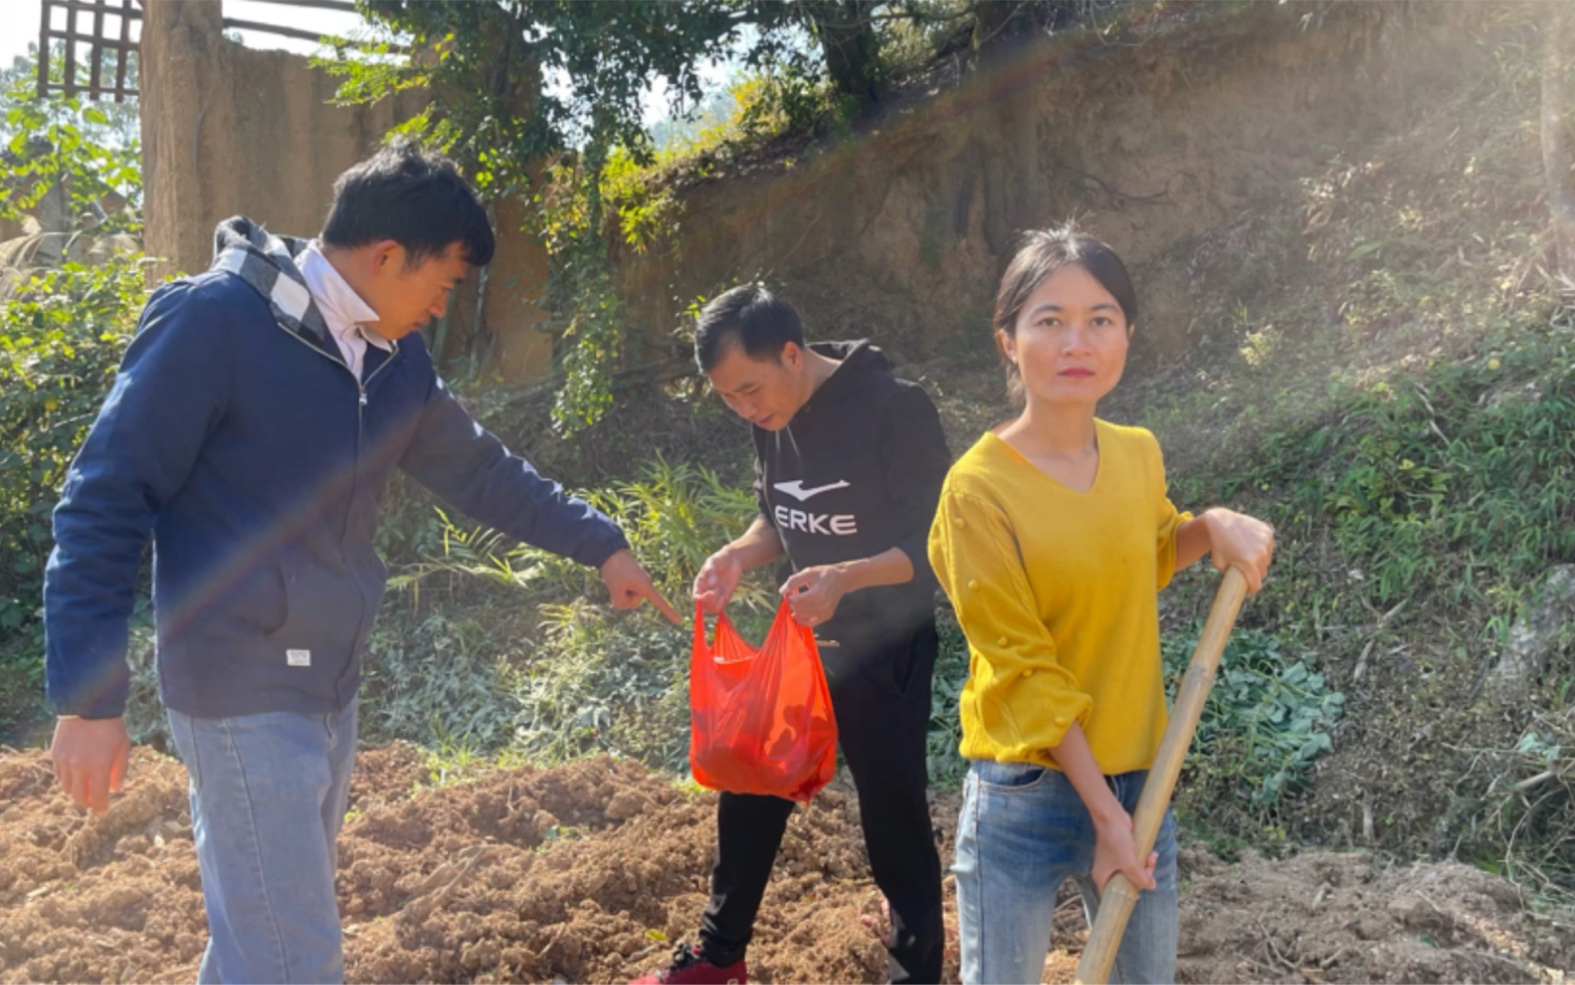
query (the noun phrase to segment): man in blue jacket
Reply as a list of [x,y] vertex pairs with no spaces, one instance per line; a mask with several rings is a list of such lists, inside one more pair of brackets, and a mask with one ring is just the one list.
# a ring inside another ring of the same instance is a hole
[[387,578],[373,541],[387,478],[396,466],[474,518],[534,545],[598,568],[619,608],[650,600],[677,624],[679,617],[655,589],[613,521],[542,476],[474,421],[441,382],[417,329],[440,313],[469,268],[489,262],[495,241],[483,208],[451,162],[406,143],[386,148],[341,176],[321,238],[309,242],[271,235],[243,217],[220,224],[211,271],[167,284],[151,297],[102,411],[72,465],[54,519],[55,546],[45,577],[47,689],[59,712],[52,753],[58,781],[77,802],[102,814],[124,780],[129,744],[122,716],[128,690],[127,631],[142,551],[153,536],[158,679],[175,744],[190,773],[193,824],[211,936],[198,976],[201,982],[295,982],[343,980],[343,958],[335,892],[336,838],[345,813],[355,749],[359,666]]

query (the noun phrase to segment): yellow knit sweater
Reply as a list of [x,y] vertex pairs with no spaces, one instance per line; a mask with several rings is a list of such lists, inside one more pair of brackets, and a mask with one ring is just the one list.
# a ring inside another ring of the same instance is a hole
[[1099,462],[1094,483],[1086,493],[1077,493],[1049,477],[994,433],[986,433],[950,470],[929,539],[929,556],[941,584],[951,600],[970,647],[970,674],[960,699],[963,757],[1055,765],[1047,750],[1059,744],[1072,721],[1079,721],[1102,773],[1110,775],[1151,767],[1166,722],[1156,596],[1174,574],[1177,529],[1188,518],[1169,502],[1160,447],[1150,431],[1095,421]]

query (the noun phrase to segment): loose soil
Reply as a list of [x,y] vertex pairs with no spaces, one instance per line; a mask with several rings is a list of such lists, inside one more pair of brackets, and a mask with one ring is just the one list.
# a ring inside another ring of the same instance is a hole
[[[597,758],[554,769],[496,770],[464,784],[434,787],[422,752],[397,744],[361,752],[343,836],[338,887],[346,934],[347,974],[351,982],[453,981],[618,982],[663,964],[673,943],[692,933],[707,897],[707,869],[714,849],[713,796],[689,791],[631,762]],[[1180,973],[1183,982],[1563,982],[1575,958],[1575,931],[1537,912],[1508,881],[1453,862],[1388,867],[1367,854],[1310,853],[1276,861],[1249,855],[1232,864],[1191,845],[1184,849]],[[59,794],[45,753],[6,751],[0,762],[0,982],[192,981],[207,935],[182,765],[139,747],[125,791],[102,819],[90,817]],[[750,959],[751,974],[761,981],[883,981],[882,902],[865,869],[855,798],[839,782],[794,815],[762,913]],[[1085,931],[1076,900],[1068,899],[1059,912],[1044,982],[1070,982]],[[938,795],[933,815],[944,859],[950,856],[957,795]],[[948,880],[948,981],[956,981],[955,909]]]

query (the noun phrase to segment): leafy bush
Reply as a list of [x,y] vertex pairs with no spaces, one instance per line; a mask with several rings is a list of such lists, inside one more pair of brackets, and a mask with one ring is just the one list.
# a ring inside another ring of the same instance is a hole
[[[1238,630],[1227,646],[1217,678],[1196,733],[1180,788],[1189,808],[1208,805],[1200,814],[1244,812],[1261,822],[1272,819],[1284,796],[1308,784],[1313,761],[1333,748],[1329,730],[1340,716],[1344,695],[1329,690],[1322,675],[1312,671],[1304,660],[1289,658],[1276,638],[1253,630]],[[958,752],[961,735],[958,701],[970,668],[967,642],[948,609],[939,618],[941,644],[934,677],[927,753],[931,783],[954,787],[966,773],[967,765]],[[1164,640],[1161,650],[1173,700],[1175,684],[1184,672],[1196,641],[1196,633],[1171,636]]]
[[558,763],[592,752],[606,751],[635,758],[655,768],[686,770],[689,734],[688,678],[689,634],[658,619],[634,615],[612,616],[583,600],[566,605],[550,605],[543,610],[546,632],[537,655],[516,677],[511,695],[516,703],[514,749],[535,762]]
[[[1227,644],[1189,753],[1185,777],[1179,785],[1188,806],[1202,817],[1242,812],[1264,823],[1273,821],[1284,797],[1307,784],[1315,759],[1334,748],[1329,731],[1341,715],[1345,696],[1328,688],[1322,675],[1311,670],[1304,658],[1288,655],[1277,638],[1259,631],[1238,629]],[[1196,632],[1166,637],[1161,646],[1171,699],[1196,645]]]
[[[0,218],[17,219],[33,211],[50,191],[63,186],[69,198],[65,211],[80,222],[87,215],[96,233],[139,233],[141,226],[139,208],[142,195],[138,117],[134,104],[101,103],[57,94],[42,100],[37,97],[37,55],[14,59],[11,67],[0,71]],[[63,81],[63,44],[57,43],[55,57],[50,59],[50,74],[55,82]],[[105,211],[102,207],[118,194],[130,207]],[[131,59],[128,83],[137,85],[136,58]],[[78,64],[78,73],[86,73],[89,63]]]
[[[69,462],[97,411],[140,312],[144,291],[140,257],[119,253],[90,268],[72,263],[46,272],[29,269],[15,256],[0,266],[0,738],[11,738],[18,728],[43,710],[41,595],[43,565],[52,546],[50,520]],[[69,221],[72,238],[60,251],[69,257],[84,252],[74,234],[91,230],[93,237],[140,231],[141,181],[135,107],[94,104],[58,96],[43,100],[36,98],[37,57],[30,54],[0,71],[0,218],[16,221],[43,209],[45,195],[60,195],[53,208]],[[54,81],[60,81],[64,58],[50,59]],[[118,236],[115,248],[126,249],[128,237]]]
[[444,740],[456,745],[490,751],[506,746],[510,736],[509,721],[514,712],[507,695],[513,672],[506,654],[478,623],[434,613],[415,620],[386,612],[369,645],[371,653],[364,662],[359,733],[365,742],[377,743],[402,740],[425,745]]
[[949,607],[943,607],[938,619],[939,650],[932,682],[931,713],[927,736],[927,757],[929,777],[932,784],[944,787],[954,787],[960,784],[967,771],[967,762],[960,756],[961,726],[959,706],[960,695],[969,673],[970,659],[967,641]]
[[71,264],[20,283],[10,298],[0,303],[0,560],[0,706],[0,735],[9,735],[19,722],[35,717],[42,706],[43,685],[41,600],[43,567],[53,545],[50,518],[72,457],[94,418],[137,321],[143,299],[143,273],[137,259],[119,258],[93,268]]
[[138,260],[117,260],[95,267],[70,265],[27,281],[0,308],[0,557],[7,559],[0,571],[0,633],[14,632],[37,616],[43,566],[52,545],[49,518],[71,459],[97,413],[137,319],[143,300],[143,273]]

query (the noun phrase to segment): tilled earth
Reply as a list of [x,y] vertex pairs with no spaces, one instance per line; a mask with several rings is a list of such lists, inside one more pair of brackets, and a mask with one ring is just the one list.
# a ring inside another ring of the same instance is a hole
[[[497,770],[465,783],[433,786],[423,754],[410,746],[395,745],[361,751],[342,845],[338,889],[346,936],[347,974],[351,982],[623,982],[664,963],[674,943],[693,932],[707,898],[707,872],[714,848],[714,803],[630,762],[599,757],[556,769]],[[1183,851],[1180,977],[1185,982],[1563,982],[1575,959],[1575,932],[1535,910],[1513,885],[1487,873],[1452,862],[1388,868],[1365,854],[1307,853],[1279,861],[1249,856],[1232,864],[1192,847]],[[104,818],[92,818],[57,791],[47,757],[39,751],[0,753],[0,982],[194,981],[206,931],[182,765],[147,749],[137,749],[126,788]],[[884,980],[882,899],[867,875],[854,798],[836,783],[792,818],[748,959],[752,978],[762,982]],[[1070,898],[1060,911],[1044,982],[1071,981],[1085,929],[1079,907]],[[944,858],[948,860],[957,800],[939,796],[933,812]],[[956,981],[955,911],[948,878],[948,980]]]

